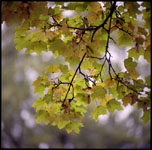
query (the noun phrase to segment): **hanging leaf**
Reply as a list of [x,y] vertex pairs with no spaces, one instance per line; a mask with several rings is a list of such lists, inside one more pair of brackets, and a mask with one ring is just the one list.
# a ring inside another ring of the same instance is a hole
[[102,106],[98,106],[98,108],[97,106],[91,114],[93,116],[93,120],[94,119],[97,121],[99,115],[103,115],[107,114],[106,109],[106,107]]
[[114,113],[115,109],[119,110],[123,110],[122,105],[121,107],[121,103],[114,99],[110,100],[107,104],[107,108],[109,112]]
[[147,110],[149,111],[144,112],[142,117],[140,118],[142,119],[144,123],[148,123],[148,122],[150,119],[150,111],[152,110]]

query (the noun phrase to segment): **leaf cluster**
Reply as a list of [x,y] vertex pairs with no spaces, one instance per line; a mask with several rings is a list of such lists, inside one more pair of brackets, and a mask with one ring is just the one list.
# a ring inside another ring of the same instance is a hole
[[[150,64],[150,37],[151,33],[150,26],[150,13],[151,9],[148,2],[144,2],[139,5],[137,2],[124,2],[124,5],[117,6],[117,1],[112,2],[102,2],[103,5],[97,2],[71,2],[67,5],[63,2],[55,2],[55,7],[48,7],[47,2],[2,2],[2,22],[5,21],[8,25],[12,25],[15,21],[18,25],[15,29],[15,36],[14,41],[16,44],[16,49],[19,50],[26,48],[26,53],[37,53],[39,56],[43,51],[52,52],[55,58],[61,55],[65,58],[65,62],[69,62],[69,66],[61,64],[57,65],[53,64],[46,66],[44,75],[40,75],[33,83],[34,89],[34,93],[39,93],[41,97],[36,100],[32,106],[36,108],[36,122],[55,125],[60,129],[65,128],[68,133],[74,131],[78,134],[80,130],[79,127],[83,127],[82,121],[88,105],[96,100],[97,105],[90,115],[97,121],[99,115],[104,115],[108,112],[112,113],[116,110],[122,110],[124,106],[137,104],[139,108],[143,109],[143,116],[140,118],[146,123],[150,118],[150,92],[146,92],[146,97],[141,97],[145,87],[151,89],[150,79],[150,75],[143,80],[139,79],[139,74],[136,70],[138,63],[138,57],[143,56],[146,61]],[[111,61],[111,55],[109,45],[110,41],[119,46],[117,47],[128,46],[132,47],[128,51],[128,57],[124,61],[124,65],[127,71],[117,73]],[[66,10],[74,10],[77,14],[72,17],[65,17],[62,12]],[[146,22],[142,27],[137,20],[137,15],[139,15],[142,14],[142,19]],[[60,73],[60,75],[53,78],[49,78],[50,75]],[[115,33],[117,36],[116,40],[111,35]],[[138,8],[142,6],[142,11]]]

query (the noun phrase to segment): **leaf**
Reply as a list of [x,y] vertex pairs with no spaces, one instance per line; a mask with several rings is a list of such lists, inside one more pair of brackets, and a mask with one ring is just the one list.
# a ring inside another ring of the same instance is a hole
[[128,106],[126,105],[131,104],[132,98],[129,96],[127,95],[122,98],[123,104],[124,106]]
[[66,65],[60,64],[60,66],[59,67],[62,73],[66,73],[70,70],[68,70],[68,66]]
[[25,38],[21,37],[20,38],[16,38],[14,39],[14,43],[16,43],[17,44],[15,48],[18,50],[23,50],[21,49],[28,47],[26,46],[31,44],[31,42],[27,41]]
[[140,118],[142,119],[144,123],[148,123],[148,122],[150,119],[150,111],[152,110],[149,110],[144,112],[142,117]]
[[42,75],[38,77],[33,83],[34,89],[34,93],[40,93],[38,94],[43,95],[44,90],[45,92],[45,88],[47,85],[48,81],[48,77],[44,75]]
[[118,94],[117,87],[115,86],[112,88],[107,89],[109,90],[109,94],[110,94],[114,95],[112,96],[116,98],[118,97]]
[[89,12],[87,16],[89,24],[90,23],[95,23],[96,22],[98,18],[98,14],[97,14],[94,12]]
[[112,99],[112,96],[108,96],[106,95],[103,99],[102,98],[100,104],[103,106],[107,106],[105,105],[109,102],[108,101]]
[[139,74],[136,70],[132,68],[132,69],[129,70],[129,73],[132,79],[136,80],[139,76]]
[[88,60],[86,60],[82,63],[81,68],[82,69],[89,69],[90,68],[91,70],[92,66],[92,62]]
[[59,13],[57,14],[56,14],[53,16],[54,18],[57,22],[58,23],[62,22],[60,21],[65,17]]
[[132,58],[130,57],[124,60],[124,64],[129,73],[133,80],[134,78],[136,80],[139,75],[138,71],[137,73],[135,68],[137,65],[137,63],[132,61]]
[[64,33],[68,32],[68,25],[67,24],[63,24],[61,28],[62,32]]
[[28,30],[28,26],[23,27],[25,26],[17,26],[17,28],[16,26],[14,30],[15,30],[14,36],[15,34],[15,37],[21,36],[25,36]]
[[85,93],[77,93],[76,97],[74,98],[77,100],[77,104],[79,105],[83,104],[82,105],[86,107],[88,105],[87,102],[87,97]]
[[33,42],[34,49],[33,52],[36,52],[39,56],[42,52],[43,51],[47,51],[47,47],[46,43],[42,42]]
[[62,87],[56,89],[55,90],[54,94],[58,97],[60,97],[66,92],[66,88]]
[[40,93],[38,94],[43,95],[44,91],[45,91],[45,89],[44,85],[41,84],[41,85],[37,87],[34,89],[34,93]]
[[106,109],[106,107],[99,105],[101,106],[97,106],[91,114],[93,116],[93,120],[94,119],[97,121],[99,115],[103,115],[107,114]]
[[149,49],[146,49],[144,52],[144,57],[150,64],[151,60],[150,58],[151,54],[151,53]]
[[136,43],[141,44],[143,44],[144,40],[144,39],[140,36],[135,39]]
[[147,34],[146,30],[144,29],[146,28],[138,27],[138,34],[142,34],[146,36]]
[[92,2],[90,3],[91,9],[91,11],[97,13],[102,10],[100,4],[96,2]]
[[114,85],[113,79],[112,81],[109,77],[108,79],[106,79],[104,80],[105,86],[103,87],[108,88],[112,88]]
[[46,67],[45,69],[45,73],[55,73],[60,72],[59,66],[55,65],[56,64],[51,64],[51,65]]
[[119,110],[123,110],[122,105],[121,107],[121,103],[114,99],[110,100],[107,104],[107,108],[109,112],[114,113],[115,109]]
[[94,93],[91,94],[91,98],[92,97],[94,98],[92,99],[97,98],[101,99],[105,97],[106,92],[105,88],[104,88],[101,86],[96,86],[92,88],[92,92]]
[[118,46],[121,48],[123,45],[130,46],[132,45],[132,40],[129,35],[128,35],[125,33],[124,33],[119,37],[118,42]]
[[58,128],[61,129],[65,127],[66,125],[70,123],[70,120],[66,121],[60,121],[58,124]]
[[48,124],[49,122],[49,116],[48,112],[45,111],[45,110],[41,110],[35,114],[34,117],[37,117],[36,122],[38,124],[40,124],[43,120],[45,124]]
[[33,104],[32,107],[36,107],[36,111],[38,111],[42,109],[42,106],[43,108],[46,104],[45,100],[42,98],[37,99]]
[[137,50],[134,48],[129,49],[128,52],[128,57],[132,58],[131,57],[135,58],[135,60],[138,60],[139,56],[144,55],[144,50],[141,46],[138,53]]
[[50,32],[46,32],[46,37],[51,40],[53,40],[57,35],[56,36],[55,32],[49,31]]
[[146,83],[150,88],[151,86],[151,75],[150,75],[145,78],[146,82]]
[[137,95],[133,94],[134,93],[130,93],[126,95],[122,98],[123,104],[125,106],[129,105],[128,104],[132,105],[136,103],[136,101],[138,101]]
[[66,125],[66,130],[68,133],[72,132],[72,130],[76,132],[77,133],[81,132],[80,131],[79,126],[82,127],[83,127],[83,124],[82,123],[78,123],[74,121],[72,122],[70,122],[70,123]]
[[41,14],[39,18],[41,20],[48,20],[49,18],[49,16],[47,15],[45,16]]

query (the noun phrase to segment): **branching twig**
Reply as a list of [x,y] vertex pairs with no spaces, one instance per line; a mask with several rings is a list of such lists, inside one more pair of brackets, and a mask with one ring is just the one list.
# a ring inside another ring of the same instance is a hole
[[117,26],[117,25],[113,26],[116,27],[120,30],[126,33],[131,36],[133,36],[131,33],[126,30],[124,30],[124,29]]
[[[85,28],[73,27],[68,25],[67,28],[71,29],[75,29],[85,31],[91,31],[96,29],[96,27],[92,27],[92,26]],[[59,26],[57,27],[62,27],[64,25],[57,23],[57,22],[52,15],[53,21],[54,19],[55,24],[49,25],[49,28],[55,27]]]
[[94,81],[90,78],[88,77],[90,76],[85,75],[81,70],[81,66],[79,69],[79,73],[84,76],[84,79],[88,81],[88,80],[92,82],[94,86],[95,84],[96,86],[95,82],[96,81]]
[[71,87],[74,79],[78,71],[79,70],[82,63],[86,55],[86,53],[85,53],[82,58],[73,76],[70,83],[68,90],[64,99],[63,102],[62,106],[64,106],[64,104],[66,100]]
[[[62,104],[63,108],[65,106],[65,102],[72,86],[73,90],[73,94],[72,98],[69,99],[69,103],[70,102],[74,99],[74,89],[73,82],[76,75],[78,71],[84,78],[87,82],[90,81],[95,85],[96,81],[97,80],[92,80],[88,75],[84,74],[81,70],[81,65],[85,57],[88,58],[96,59],[100,60],[104,59],[104,60],[101,67],[100,72],[95,76],[93,76],[98,78],[100,75],[101,82],[103,82],[101,73],[102,73],[103,68],[106,62],[108,63],[108,72],[111,79],[117,81],[117,87],[119,83],[123,84],[125,86],[129,89],[138,94],[142,94],[140,93],[131,87],[124,81],[119,76],[114,69],[111,62],[111,54],[108,49],[109,49],[109,41],[111,40],[115,43],[116,43],[114,39],[110,36],[110,32],[113,27],[115,27],[124,32],[125,32],[131,36],[132,36],[132,34],[122,28],[118,27],[120,26],[115,25],[112,27],[111,28],[112,20],[112,16],[114,11],[116,13],[116,17],[124,21],[123,19],[119,17],[122,14],[117,14],[120,12],[117,12],[116,7],[116,2],[115,0],[110,9],[110,12],[107,17],[103,22],[101,25],[97,26],[90,26],[86,28],[82,28],[67,26],[67,28],[72,29],[77,29],[82,31],[80,35],[81,35],[80,40],[78,43],[79,44],[82,39],[83,42],[83,36],[85,33],[85,31],[93,31],[91,38],[91,43],[93,40],[94,36],[98,29],[102,28],[101,27],[106,31],[108,35],[106,45],[105,51],[105,55],[104,56],[100,58],[101,57],[88,56],[88,50],[89,50],[93,53],[92,47],[91,49],[87,44],[86,46],[87,50],[84,54],[77,68],[76,69],[74,74],[70,82],[63,82],[59,81],[59,82],[60,83],[56,84],[56,88],[57,87],[61,84],[65,84],[69,85],[67,92],[63,101],[62,100]],[[57,26],[62,27],[63,25],[57,23],[54,18],[52,17],[54,19],[55,23],[56,24],[50,25],[50,27]],[[104,26],[108,21],[110,18],[109,25],[108,29],[107,30]],[[112,70],[114,74],[112,77],[111,70]],[[113,77],[114,76],[116,77]]]
[[93,33],[91,38],[91,42],[92,42],[95,34],[97,30],[101,28],[101,27],[105,27],[104,26],[107,22],[108,20],[112,15],[116,8],[116,2],[115,0],[112,6],[111,5],[111,10],[109,14],[102,24],[96,27]]
[[100,60],[104,59],[104,57],[101,57],[100,59],[100,57],[88,56],[85,58],[92,58]]

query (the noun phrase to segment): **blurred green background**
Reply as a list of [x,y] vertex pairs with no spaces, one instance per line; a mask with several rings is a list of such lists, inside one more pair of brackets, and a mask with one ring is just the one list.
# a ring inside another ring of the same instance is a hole
[[[56,127],[49,125],[44,125],[44,123],[36,124],[34,116],[35,111],[32,107],[33,102],[40,96],[37,94],[33,94],[33,89],[32,82],[40,75],[44,73],[44,67],[52,63],[62,63],[64,59],[61,57],[55,59],[49,51],[49,53],[43,52],[43,54],[39,56],[32,54],[25,54],[24,50],[19,52],[15,48],[15,44],[13,43],[14,31],[15,25],[8,28],[4,22],[2,28],[2,72],[2,112],[1,129],[2,133],[1,144],[2,148],[135,148],[139,149],[143,148],[150,149],[150,120],[147,124],[143,124],[140,118],[142,114],[141,110],[137,110],[136,106],[134,107],[128,106],[122,111],[117,111],[113,114],[104,115],[100,116],[97,122],[90,118],[88,113],[85,114],[85,118],[83,121],[84,127],[80,129],[80,134],[70,133],[72,134],[67,134],[65,130],[60,130]],[[88,110],[89,112],[92,110],[93,106],[89,106]],[[142,69],[148,66],[144,66],[142,65]]]

